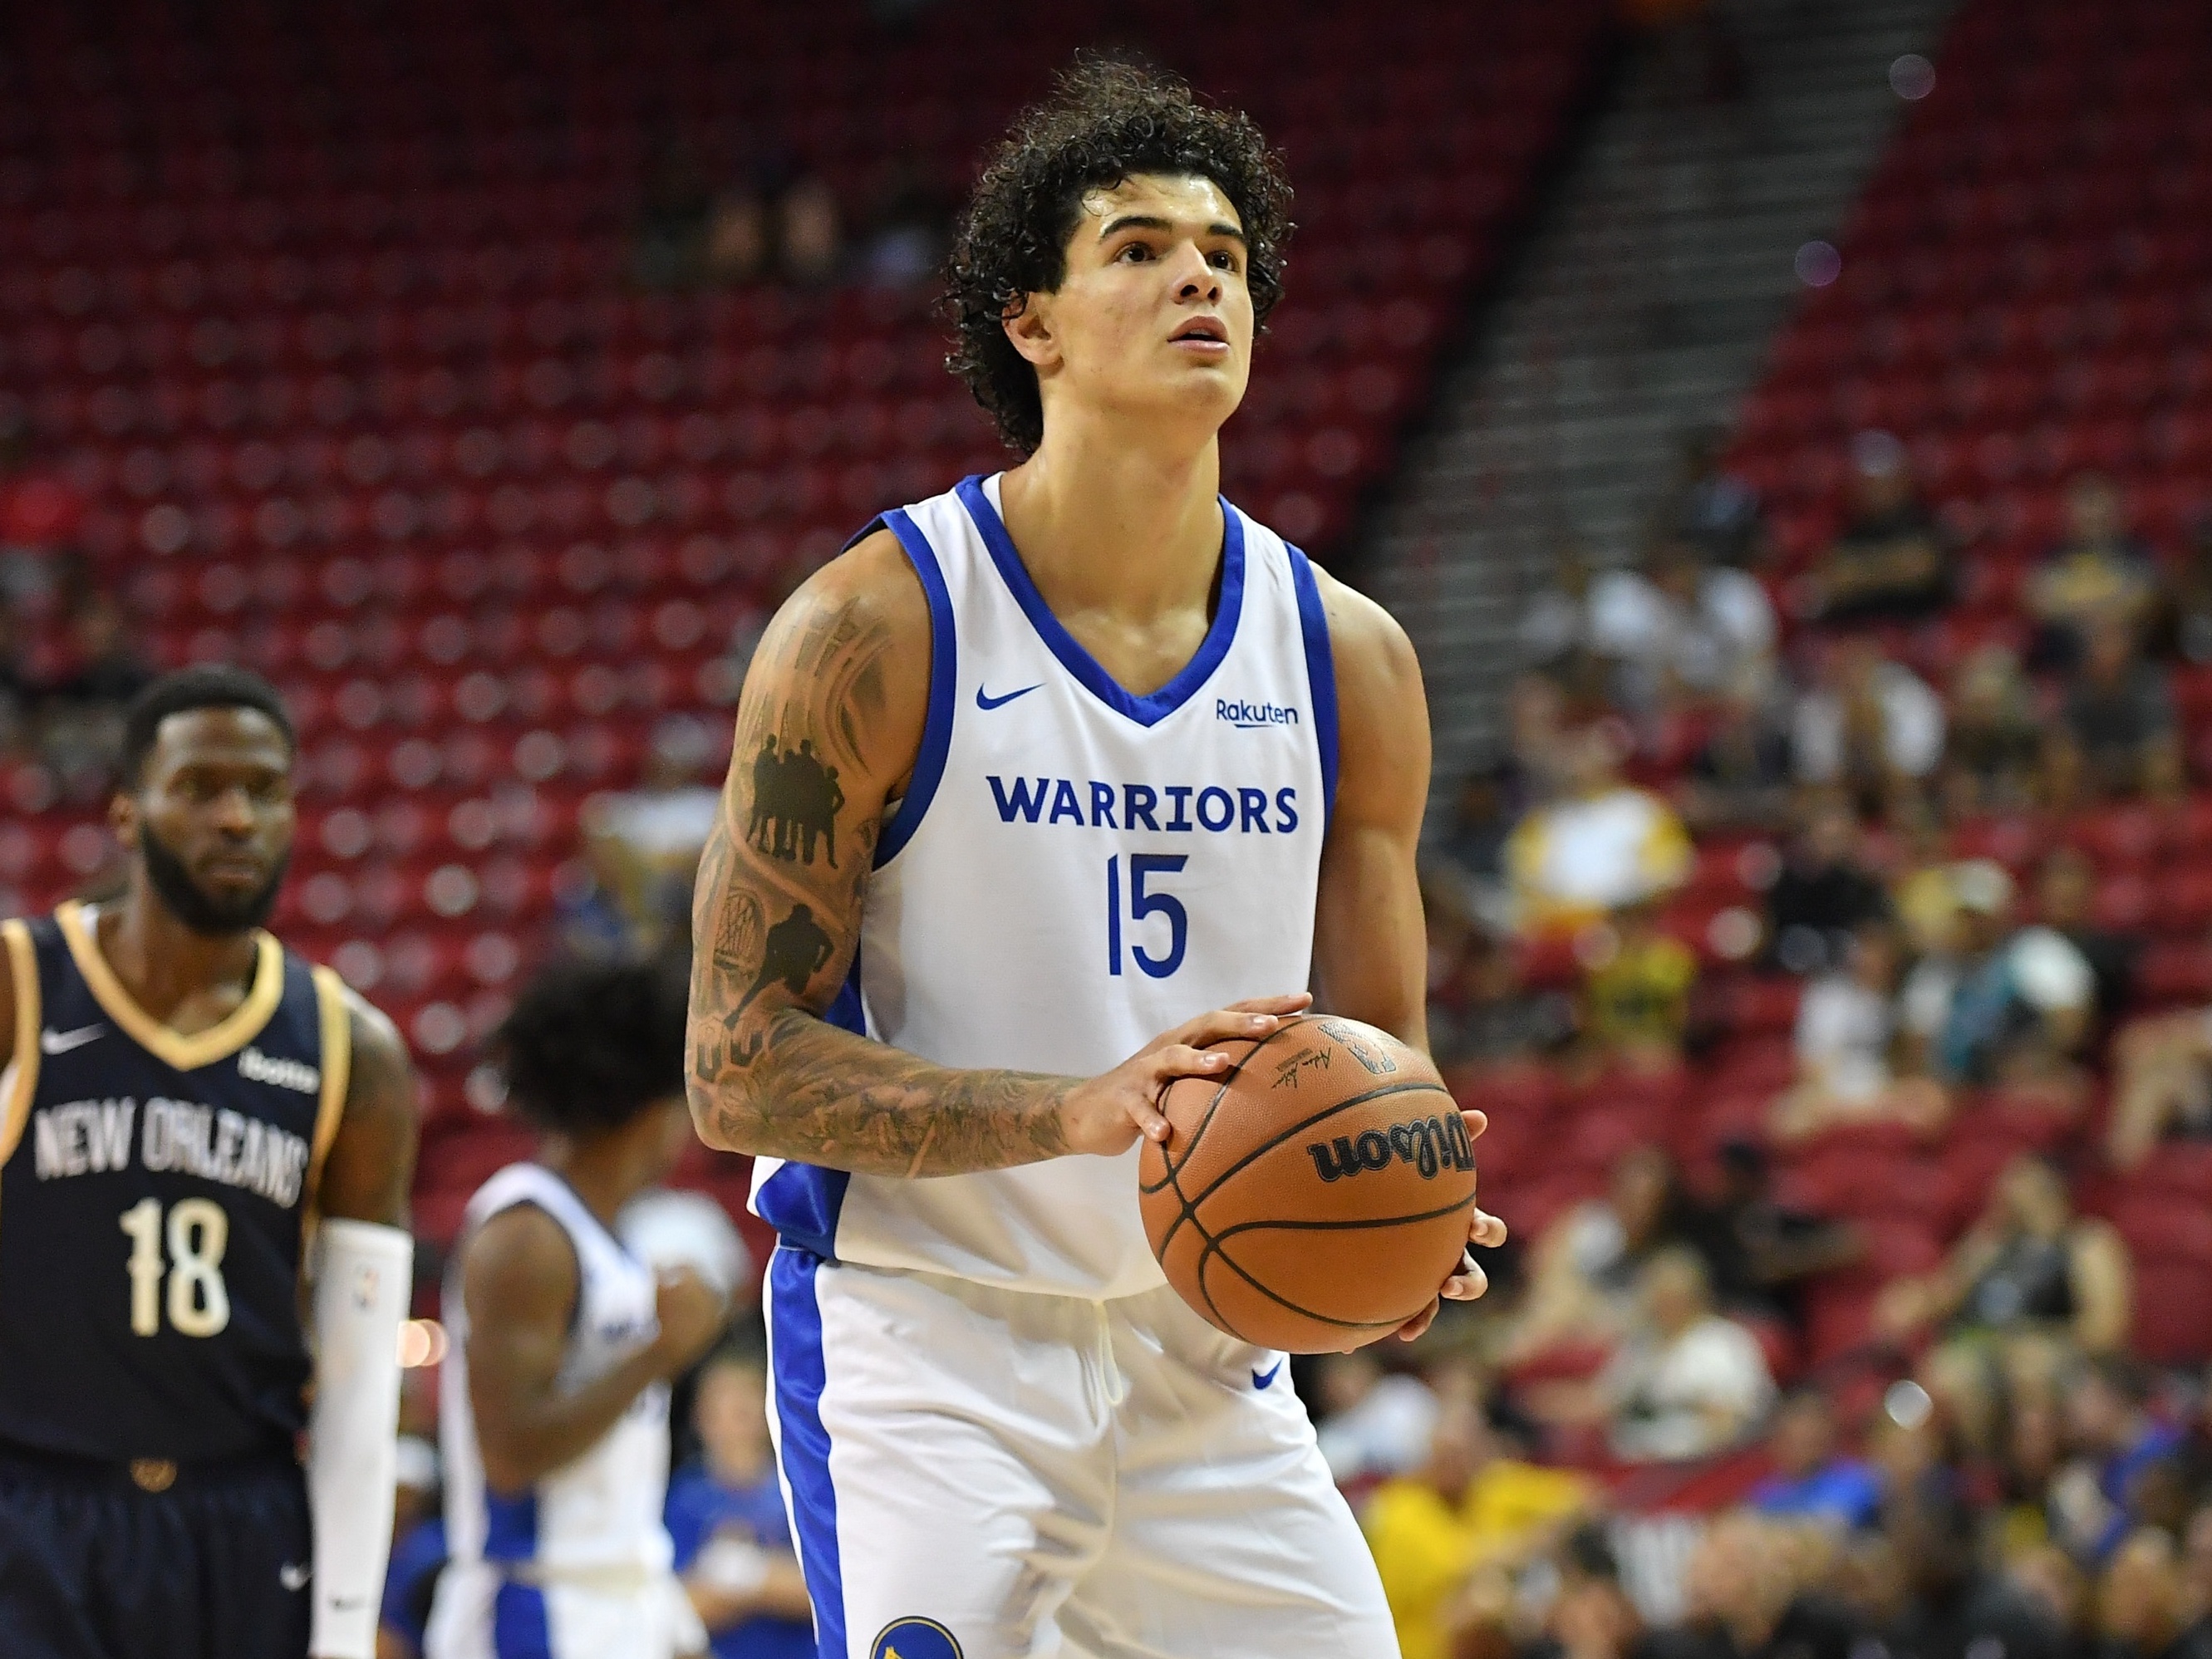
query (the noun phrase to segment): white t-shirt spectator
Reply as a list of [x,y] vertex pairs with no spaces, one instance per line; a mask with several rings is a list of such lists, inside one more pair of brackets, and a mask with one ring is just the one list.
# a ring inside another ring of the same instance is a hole
[[[2025,1002],[2044,1014],[2086,1008],[2094,1000],[2094,970],[2075,945],[2055,930],[2038,926],[2021,929],[2002,946],[2012,987]],[[1907,977],[1900,997],[1905,1028],[1917,1036],[1935,1038],[1948,1021],[1961,975],[1960,965],[1952,959],[1931,957],[1920,962]]]
[[1775,1389],[1763,1351],[1748,1329],[1721,1315],[1706,1314],[1668,1342],[1646,1334],[1620,1349],[1601,1375],[1601,1386],[1614,1406],[1611,1444],[1616,1455],[1631,1460],[1681,1460],[1707,1455],[1735,1443],[1750,1429],[1774,1397]]
[[1428,1457],[1439,1407],[1431,1389],[1416,1376],[1392,1376],[1379,1379],[1357,1403],[1321,1424],[1316,1432],[1320,1449],[1337,1484],[1345,1485],[1364,1478],[1401,1475],[1418,1467]]
[[1668,672],[1692,690],[1705,692],[1756,689],[1773,652],[1778,632],[1773,608],[1763,586],[1742,571],[1723,568],[1701,572],[1693,604],[1683,605],[1641,574],[1614,570],[1593,582],[1589,606],[1590,642],[1600,653],[1621,660],[1653,686]]
[[1866,1103],[1882,1094],[1892,1080],[1889,1052],[1898,1018],[1893,1000],[1845,974],[1831,974],[1814,980],[1803,993],[1795,1029],[1795,1053],[1802,1073],[1819,1082],[1830,1094],[1846,1100]]
[[[1915,778],[1929,775],[1942,759],[1946,729],[1944,708],[1937,693],[1902,665],[1885,663],[1878,669],[1875,692],[1883,716],[1882,752],[1885,763],[1893,770]],[[1845,762],[1846,714],[1843,701],[1828,689],[1815,689],[1799,698],[1792,732],[1792,750],[1800,780],[1814,783],[1832,782],[1840,776]]]

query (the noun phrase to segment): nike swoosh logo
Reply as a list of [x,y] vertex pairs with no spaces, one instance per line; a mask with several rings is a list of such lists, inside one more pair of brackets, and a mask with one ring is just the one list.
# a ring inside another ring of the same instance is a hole
[[106,1028],[103,1024],[97,1023],[61,1033],[49,1029],[41,1030],[39,1047],[46,1055],[60,1055],[86,1044],[103,1035]]
[[1251,1373],[1255,1389],[1267,1389],[1281,1371],[1284,1362],[1279,1360],[1276,1365],[1264,1373],[1255,1370]]
[[312,1568],[307,1565],[296,1564],[286,1564],[279,1567],[279,1581],[286,1590],[295,1592],[302,1589],[309,1583],[312,1577]]
[[989,696],[980,684],[976,694],[976,702],[979,708],[988,711],[1002,706],[1040,688],[1041,683],[996,697]]

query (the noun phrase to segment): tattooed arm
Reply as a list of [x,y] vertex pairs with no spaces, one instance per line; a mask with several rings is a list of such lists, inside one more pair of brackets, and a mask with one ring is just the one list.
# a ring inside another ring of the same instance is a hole
[[1019,1165],[1071,1152],[1121,1153],[1141,1134],[1165,1135],[1158,1094],[1175,1077],[1213,1073],[1227,1062],[1204,1047],[1231,1035],[1264,1034],[1307,999],[1272,998],[1200,1016],[1097,1079],[940,1066],[828,1024],[822,1017],[844,981],[857,948],[865,890],[882,823],[908,784],[923,735],[930,670],[931,630],[926,598],[895,536],[878,531],[812,577],[781,611],[761,642],[745,682],[720,817],[703,854],[695,900],[687,1089],[695,1123],[708,1146],[882,1176],[926,1176]]

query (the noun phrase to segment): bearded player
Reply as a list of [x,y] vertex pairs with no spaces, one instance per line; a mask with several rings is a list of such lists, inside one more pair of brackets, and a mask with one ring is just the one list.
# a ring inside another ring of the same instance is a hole
[[127,884],[116,900],[0,925],[0,1653],[20,1659],[371,1659],[393,1506],[398,1328],[410,1297],[412,1247],[405,1210],[416,1141],[413,1076],[397,1030],[329,971],[299,960],[262,928],[280,889],[295,831],[293,727],[274,689],[240,669],[188,668],[152,684],[129,708],[111,823],[128,860]]
[[[957,370],[1024,462],[881,518],[782,608],[747,677],[722,814],[699,878],[690,1036],[692,1114],[708,1142],[757,1156],[754,1207],[781,1235],[768,1285],[779,1449],[823,1659],[1382,1656],[1397,1650],[1376,1573],[1276,1354],[1214,1330],[1167,1287],[1140,1229],[1133,1164],[1139,1137],[1164,1138],[1163,1089],[1224,1068],[1210,1042],[1267,1034],[1307,1006],[1310,975],[1325,1006],[1424,1045],[1424,940],[1414,858],[1429,771],[1426,713],[1414,653],[1395,623],[1218,495],[1218,434],[1244,392],[1255,332],[1281,291],[1289,190],[1253,124],[1137,70],[1092,64],[1023,119],[979,181],[949,268]],[[794,758],[836,769],[836,867],[775,830],[820,799]],[[1470,1262],[1440,1289],[1464,1299],[1484,1284]],[[1477,1212],[1474,1239],[1500,1241],[1503,1225]]]

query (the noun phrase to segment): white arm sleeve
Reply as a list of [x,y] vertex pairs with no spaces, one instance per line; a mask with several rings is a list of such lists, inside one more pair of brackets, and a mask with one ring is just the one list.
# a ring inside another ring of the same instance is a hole
[[386,1225],[335,1218],[320,1224],[313,1309],[317,1363],[307,1469],[315,1539],[310,1653],[316,1659],[373,1659],[393,1514],[399,1382],[398,1334],[411,1297],[413,1242],[408,1232]]

